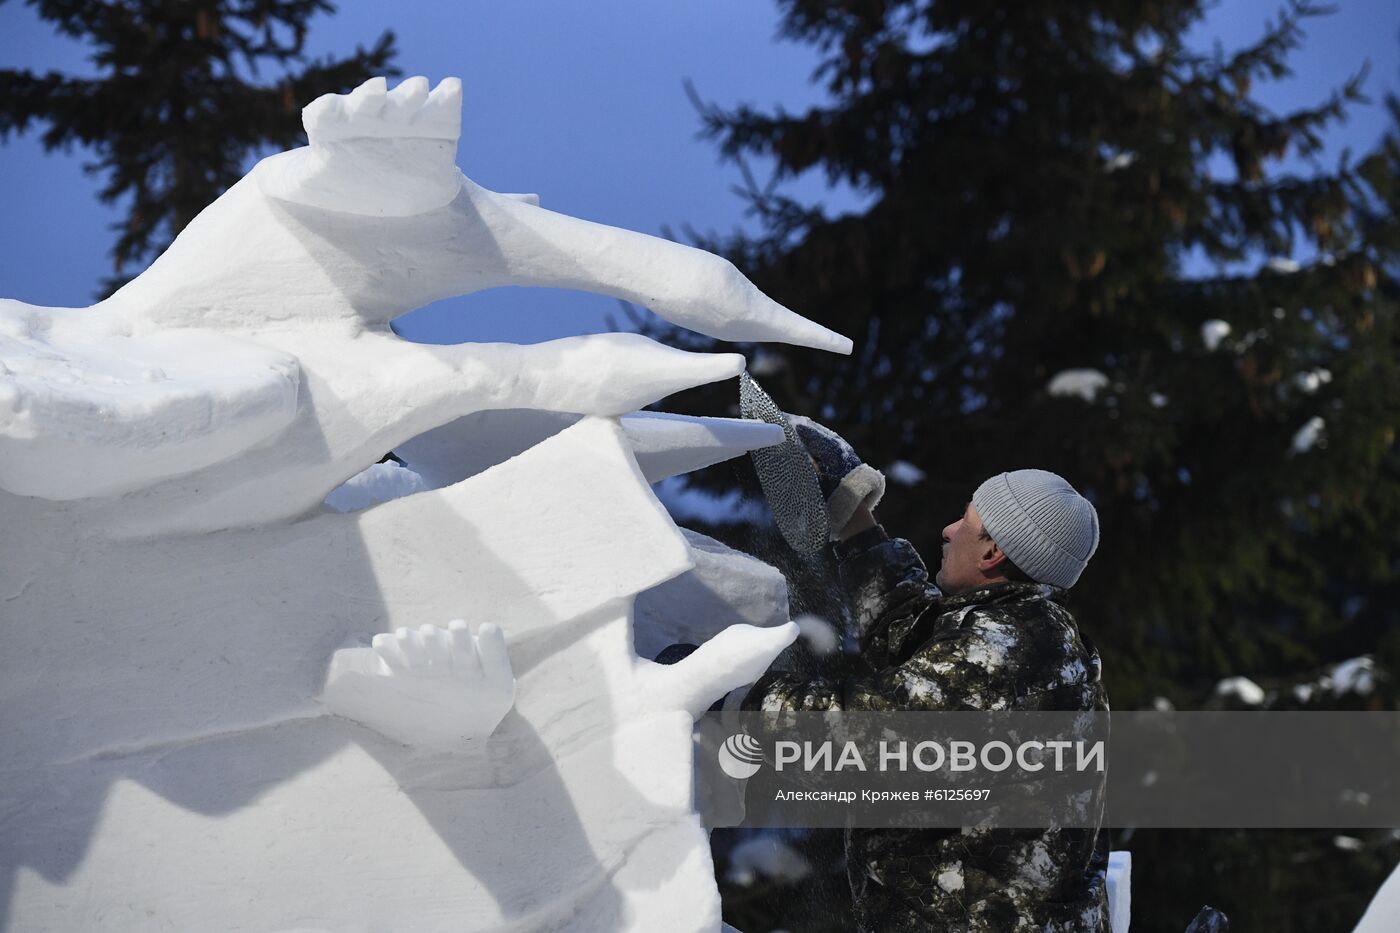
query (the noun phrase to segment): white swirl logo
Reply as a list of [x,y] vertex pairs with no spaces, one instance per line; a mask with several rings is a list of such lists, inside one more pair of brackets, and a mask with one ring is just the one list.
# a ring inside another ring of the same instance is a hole
[[761,744],[747,733],[738,733],[727,738],[717,753],[720,767],[729,777],[740,780],[750,778],[761,768],[763,759]]

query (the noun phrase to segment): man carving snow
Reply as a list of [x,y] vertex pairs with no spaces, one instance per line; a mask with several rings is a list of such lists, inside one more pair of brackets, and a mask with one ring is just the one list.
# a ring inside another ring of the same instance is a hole
[[[1099,657],[1061,601],[1098,546],[1099,526],[1095,508],[1059,476],[1042,470],[1021,470],[992,477],[978,488],[960,517],[943,529],[943,558],[933,586],[918,554],[906,540],[889,538],[870,512],[883,491],[883,478],[859,459],[841,437],[805,419],[793,419],[799,435],[816,462],[833,529],[840,529],[834,551],[852,609],[865,673],[842,680],[769,673],[747,695],[743,708],[755,710],[922,710],[1108,711]],[[1107,931],[1107,836],[1096,829],[1040,830],[847,830],[848,871],[859,928],[866,931]]]

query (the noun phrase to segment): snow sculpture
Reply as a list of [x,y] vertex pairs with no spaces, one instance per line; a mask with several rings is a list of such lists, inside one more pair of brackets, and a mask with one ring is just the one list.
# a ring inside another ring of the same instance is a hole
[[[460,86],[411,78],[390,92],[379,78],[348,95],[322,97],[303,111],[311,146],[267,159],[208,208],[139,279],[91,309],[53,309],[0,301],[0,515],[8,545],[0,569],[0,760],[0,929],[717,930],[720,916],[705,834],[690,810],[690,718],[727,690],[753,679],[797,633],[779,602],[784,590],[762,566],[676,529],[647,482],[775,442],[768,426],[627,413],[684,388],[738,375],[742,357],[681,352],[632,334],[593,335],[532,345],[410,345],[390,332],[393,317],[441,298],[507,284],[577,288],[633,300],[682,325],[725,339],[778,341],[848,353],[850,342],[771,302],[722,259],[684,246],[552,213],[525,197],[486,192],[456,170]],[[707,644],[674,668],[640,660],[633,650],[634,601],[647,592],[647,618],[667,618],[665,593],[692,601],[709,592]],[[321,505],[329,492],[400,445],[422,479],[420,492],[344,515]],[[766,607],[717,579],[738,569],[757,582]]]
[[1383,933],[1400,929],[1400,866],[1396,867],[1378,890],[1353,933]]

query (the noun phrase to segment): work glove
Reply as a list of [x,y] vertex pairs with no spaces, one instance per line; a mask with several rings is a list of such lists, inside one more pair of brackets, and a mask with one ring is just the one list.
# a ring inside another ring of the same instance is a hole
[[881,472],[862,461],[848,442],[834,431],[804,416],[788,415],[789,421],[816,464],[819,485],[826,502],[829,523],[833,536],[839,536],[862,504],[873,510],[884,494],[886,486],[885,478]]

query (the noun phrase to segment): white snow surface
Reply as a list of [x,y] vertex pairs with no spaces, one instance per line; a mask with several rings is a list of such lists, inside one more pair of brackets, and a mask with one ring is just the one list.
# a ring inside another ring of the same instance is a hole
[[1352,693],[1363,696],[1368,696],[1374,691],[1377,677],[1377,669],[1373,658],[1367,654],[1336,663],[1314,684],[1306,685],[1310,691],[1321,690],[1338,697]]
[[1338,663],[1333,667],[1328,678],[1331,683],[1324,682],[1336,694],[1356,693],[1362,695],[1368,695],[1374,690],[1376,674],[1375,661],[1369,656],[1361,656]]
[[[439,488],[472,476],[525,450],[577,421],[582,416],[560,411],[513,409],[477,412],[424,433],[396,447],[395,453],[432,488]],[[639,410],[619,419],[645,478],[650,484],[717,463],[747,451],[783,442],[782,428],[754,420],[689,416]]]
[[1113,173],[1128,168],[1136,162],[1137,158],[1137,154],[1129,151],[1124,151],[1114,155],[1105,163],[1104,170],[1108,173]]
[[90,320],[87,310],[40,308],[0,299],[0,488],[22,495],[62,499],[119,494],[224,461],[286,429],[296,415],[301,374],[295,357],[239,338],[185,330],[137,336],[110,319]]
[[372,464],[329,493],[324,501],[327,506],[338,512],[352,512],[418,492],[425,491],[428,487],[419,474],[397,463],[391,461]]
[[1400,928],[1400,866],[1397,866],[1373,898],[1353,933],[1393,933]]
[[1237,676],[1219,681],[1214,690],[1215,696],[1223,698],[1234,698],[1247,705],[1254,706],[1262,705],[1266,697],[1264,689],[1247,677]]
[[1325,420],[1320,416],[1313,416],[1295,432],[1290,445],[1290,453],[1297,455],[1310,451],[1319,441],[1322,437],[1325,429]]
[[1203,323],[1201,327],[1201,335],[1202,341],[1208,351],[1215,351],[1225,337],[1230,335],[1232,329],[1229,323],[1219,319],[1212,319]]
[[[719,930],[719,904],[706,835],[691,808],[691,719],[720,696],[755,679],[796,636],[780,575],[762,563],[678,530],[647,482],[773,442],[765,427],[652,414],[622,417],[682,389],[738,375],[741,356],[682,352],[634,334],[589,335],[537,344],[408,344],[388,328],[394,317],[439,299],[504,285],[576,288],[643,304],[670,321],[728,341],[771,341],[849,353],[850,341],[772,302],[723,259],[690,247],[569,217],[475,185],[455,167],[461,85],[411,78],[390,92],[382,79],[306,108],[310,147],[270,157],[200,214],[152,266],[110,298],[84,310],[0,302],[0,525],[25,532],[0,565],[0,757],[5,763],[0,927],[7,929],[498,929]],[[693,639],[701,649],[673,667],[639,659],[634,644]],[[374,464],[400,446],[411,469]]]
[[760,876],[783,883],[797,883],[811,873],[811,867],[807,860],[789,844],[776,836],[764,834],[748,838],[739,843],[731,850],[728,877],[737,884],[746,885],[754,883]]
[[1108,376],[1096,369],[1081,368],[1063,370],[1055,375],[1047,385],[1047,390],[1050,395],[1060,397],[1078,397],[1087,402],[1093,402],[1099,392],[1109,384]]
[[690,529],[681,529],[692,566],[688,571],[638,595],[635,607],[635,645],[638,655],[652,659],[670,644],[703,644],[734,623],[769,628],[785,626],[788,622],[788,594],[785,579],[774,567]]
[[1313,394],[1323,386],[1331,382],[1332,376],[1331,372],[1325,368],[1317,368],[1299,373],[1294,378],[1294,384],[1302,391],[1307,394]]
[[1131,914],[1131,878],[1132,860],[1130,851],[1110,851],[1107,878],[1107,886],[1110,920],[1111,933],[1129,933]]

